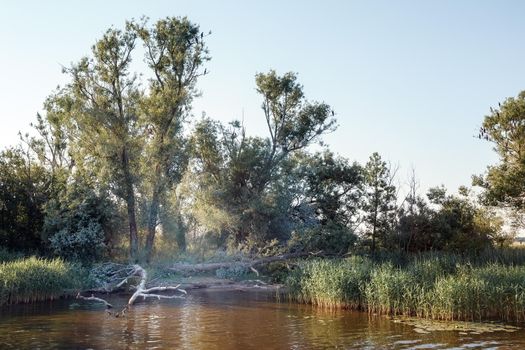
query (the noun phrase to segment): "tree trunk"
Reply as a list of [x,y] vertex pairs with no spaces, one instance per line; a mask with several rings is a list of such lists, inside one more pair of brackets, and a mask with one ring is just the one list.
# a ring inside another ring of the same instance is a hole
[[126,198],[127,212],[129,225],[130,251],[130,256],[132,260],[136,262],[138,258],[138,238],[136,218],[135,209],[135,195],[133,186],[132,177],[129,168],[129,162],[128,153],[125,147],[123,150],[122,160],[123,170],[124,170]]
[[154,184],[155,188],[153,193],[152,200],[151,204],[150,204],[148,220],[147,231],[146,243],[145,247],[146,261],[149,263],[151,259],[153,251],[154,242],[156,231],[158,213],[160,202],[159,204],[160,198],[160,192],[158,188],[158,180]]
[[176,233],[176,239],[178,248],[181,252],[185,252],[186,250],[186,237],[185,235],[186,229],[179,214],[178,214],[177,218],[178,224],[178,229]]
[[130,186],[132,189],[128,190],[127,199],[127,209],[129,225],[130,249],[130,256],[133,261],[137,261],[138,257],[138,237],[136,220],[135,211],[135,203],[134,192],[132,186]]
[[301,253],[291,253],[280,255],[261,258],[252,260],[227,262],[207,263],[192,264],[186,263],[177,263],[167,269],[179,273],[187,273],[208,272],[226,268],[239,267],[243,267],[247,269],[254,268],[257,266],[268,264],[273,262],[284,261],[304,257],[323,256],[321,252],[315,253],[299,252]]

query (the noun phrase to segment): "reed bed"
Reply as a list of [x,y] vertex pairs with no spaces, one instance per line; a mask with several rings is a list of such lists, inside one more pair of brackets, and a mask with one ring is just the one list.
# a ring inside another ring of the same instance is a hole
[[33,257],[13,261],[0,263],[0,305],[22,303],[28,303],[40,301],[56,299],[66,294],[66,290],[72,290],[79,286],[80,280],[79,269],[74,266],[59,259],[47,260]]
[[[379,314],[415,316],[432,319],[476,321],[497,320],[512,322],[525,322],[525,265],[514,264],[512,257],[504,263],[495,256],[491,259],[477,257],[472,259],[451,254],[434,254],[410,257],[407,262],[401,265],[388,261],[374,261],[361,257],[355,257],[339,260],[316,259],[302,262],[297,269],[290,274],[287,281],[290,300],[313,304],[328,308],[346,308],[366,311]],[[512,256],[506,253],[505,257]]]

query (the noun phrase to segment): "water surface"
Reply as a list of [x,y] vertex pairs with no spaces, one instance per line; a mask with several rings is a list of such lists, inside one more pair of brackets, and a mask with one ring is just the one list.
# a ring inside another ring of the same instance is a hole
[[[18,305],[0,309],[0,349],[512,349],[525,348],[525,329],[514,333],[500,332],[480,334],[462,334],[456,331],[445,331],[420,334],[414,331],[414,327],[393,322],[386,317],[370,316],[365,313],[347,311],[329,312],[303,305],[276,303],[272,294],[264,293],[221,291],[192,291],[188,299],[150,300],[136,304],[123,319],[106,314],[103,307],[89,302],[67,300],[31,305]],[[119,308],[126,303],[126,298],[112,297],[110,301]]]

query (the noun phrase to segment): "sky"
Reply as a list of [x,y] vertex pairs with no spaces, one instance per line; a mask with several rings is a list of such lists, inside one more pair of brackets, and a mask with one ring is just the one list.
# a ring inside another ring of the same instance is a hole
[[126,20],[147,15],[152,21],[169,16],[186,16],[205,32],[212,31],[207,41],[212,59],[206,66],[209,73],[199,81],[198,86],[203,95],[194,102],[194,113],[198,118],[202,113],[225,122],[243,117],[248,134],[266,136],[266,130],[260,98],[255,90],[254,74],[274,69],[279,73],[296,72],[309,100],[327,102],[335,110],[339,125],[338,130],[323,138],[333,151],[353,161],[366,162],[371,153],[378,152],[398,168],[399,182],[403,184],[414,167],[423,194],[430,187],[443,184],[453,192],[461,185],[470,185],[472,174],[482,174],[488,165],[496,163],[497,158],[490,144],[474,137],[489,108],[525,89],[525,20],[525,1],[444,0],[382,1],[373,0],[351,1],[273,1],[188,1],[97,1],[46,1],[0,0],[0,149],[16,144],[18,131],[26,132],[46,98],[57,86],[69,82],[60,69],[89,54],[90,48],[109,26],[122,28]]

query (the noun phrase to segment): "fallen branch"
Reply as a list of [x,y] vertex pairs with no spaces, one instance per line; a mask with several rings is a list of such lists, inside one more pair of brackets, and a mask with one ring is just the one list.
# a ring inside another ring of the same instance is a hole
[[129,300],[127,305],[133,305],[137,298],[142,297],[145,301],[145,299],[150,297],[159,299],[163,298],[166,299],[181,298],[185,298],[180,295],[169,295],[169,296],[157,294],[152,294],[150,293],[155,292],[173,290],[178,291],[184,294],[187,294],[185,290],[179,289],[180,285],[174,286],[168,286],[158,287],[146,288],[147,276],[147,271],[139,265],[133,265],[134,269],[133,275],[138,275],[140,278],[140,282],[135,291]]
[[[113,267],[106,265],[105,269],[107,270],[108,281],[104,282],[104,286],[100,289],[105,292],[110,292],[122,287],[129,282],[130,279],[137,276],[141,279],[137,286],[130,287],[135,290],[122,311],[115,314],[108,312],[116,317],[124,316],[129,308],[134,304],[140,296],[144,299],[149,298],[165,299],[184,298],[184,295],[171,295],[153,294],[153,292],[176,291],[185,295],[188,293],[183,289],[179,288],[181,284],[174,286],[159,286],[146,288],[147,278],[147,271],[139,265],[135,264],[114,270]],[[114,307],[105,300],[94,296],[93,293],[89,298],[77,293],[77,299],[99,302],[103,303],[108,309]],[[127,273],[124,277],[123,273]],[[114,266],[121,267],[115,264]]]
[[78,299],[92,301],[100,302],[104,304],[108,309],[113,308],[113,306],[105,300],[94,296],[93,294],[89,297],[82,296],[79,292],[76,297]]
[[215,271],[219,269],[228,269],[234,267],[242,267],[254,271],[258,277],[259,273],[255,268],[256,266],[265,265],[273,262],[290,260],[306,256],[318,256],[321,252],[316,253],[292,253],[268,257],[246,261],[236,261],[230,262],[208,263],[192,264],[184,263],[177,263],[167,269],[179,273],[185,273],[208,272]]

